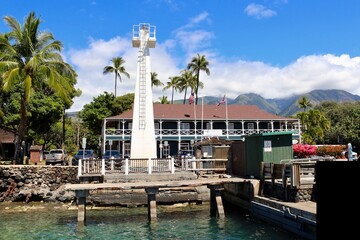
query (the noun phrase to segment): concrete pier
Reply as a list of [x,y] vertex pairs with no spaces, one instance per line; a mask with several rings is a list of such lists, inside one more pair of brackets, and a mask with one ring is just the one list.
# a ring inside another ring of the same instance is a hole
[[156,221],[157,219],[157,212],[156,205],[157,207],[156,200],[156,194],[160,193],[159,192],[159,188],[155,187],[150,187],[152,188],[146,188],[145,190],[148,196],[148,219],[151,221]]
[[88,190],[77,190],[75,192],[77,199],[78,211],[78,215],[77,219],[79,223],[85,223],[86,221],[86,197],[87,197],[89,193]]
[[210,189],[210,215],[212,216],[216,216],[220,218],[225,218],[225,214],[223,204],[222,202],[221,191],[224,190],[224,187],[219,185],[212,185],[207,187],[211,188]]
[[90,190],[120,190],[141,189],[145,189],[148,199],[148,217],[150,221],[156,221],[157,217],[156,204],[156,196],[159,192],[159,188],[163,188],[186,187],[190,186],[194,187],[199,186],[207,186],[210,190],[210,212],[211,216],[216,216],[220,218],[225,218],[224,208],[222,201],[221,192],[224,188],[224,183],[240,183],[246,180],[242,178],[221,178],[217,179],[198,179],[194,180],[172,181],[135,182],[117,183],[106,183],[84,184],[69,184],[65,185],[65,189],[75,191],[78,207],[78,223],[86,223],[86,200]]

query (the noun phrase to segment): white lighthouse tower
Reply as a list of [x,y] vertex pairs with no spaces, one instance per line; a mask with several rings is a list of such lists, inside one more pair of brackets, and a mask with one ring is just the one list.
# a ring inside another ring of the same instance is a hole
[[138,54],[137,73],[133,110],[133,117],[131,141],[131,147],[130,158],[157,158],[156,149],[156,143],[154,125],[154,118],[152,96],[151,80],[150,57],[149,48],[154,48],[156,43],[156,35],[155,37],[156,30],[155,26],[150,26],[150,24],[143,23],[133,26],[133,36],[132,43],[133,47],[139,48]]

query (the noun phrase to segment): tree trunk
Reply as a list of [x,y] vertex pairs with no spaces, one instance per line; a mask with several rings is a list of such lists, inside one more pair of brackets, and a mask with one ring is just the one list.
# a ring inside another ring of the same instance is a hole
[[116,94],[117,86],[117,75],[115,71],[115,89],[114,94],[116,99],[116,95],[117,93]]
[[186,102],[187,88],[186,86],[185,91],[185,93],[183,103],[184,105]]
[[18,134],[16,141],[15,150],[15,157],[14,155],[15,163],[18,164],[22,164],[23,162],[23,158],[25,154],[25,146],[22,145],[23,140],[25,140],[25,135],[27,122],[26,109],[26,99],[24,95],[22,93],[21,100],[21,117],[19,125]]
[[173,100],[174,90],[174,86],[172,89],[172,97],[171,104],[173,104]]
[[195,104],[197,105],[198,101],[198,94],[199,80],[199,72],[197,72],[197,76],[196,87],[196,100]]

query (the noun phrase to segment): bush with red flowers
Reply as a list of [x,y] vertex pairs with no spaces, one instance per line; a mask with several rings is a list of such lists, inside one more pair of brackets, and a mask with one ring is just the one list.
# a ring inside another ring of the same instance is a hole
[[316,147],[315,145],[301,144],[294,144],[293,146],[293,150],[294,158],[308,158],[314,155],[316,155]]
[[322,156],[331,156],[336,158],[337,159],[342,158],[344,157],[342,153],[346,147],[345,145],[327,145],[325,146],[319,146],[317,149],[317,155]]

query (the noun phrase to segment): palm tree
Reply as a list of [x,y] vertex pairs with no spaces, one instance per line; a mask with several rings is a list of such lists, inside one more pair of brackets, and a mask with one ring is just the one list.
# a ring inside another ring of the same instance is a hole
[[[179,79],[179,86],[180,92],[184,91],[184,97],[183,104],[187,103],[186,102],[187,89],[189,88],[193,91],[196,87],[196,79],[192,72],[188,70],[184,70],[180,73],[182,73]],[[200,86],[198,87],[203,88],[203,84],[200,80],[199,85]]]
[[169,77],[170,81],[168,81],[166,85],[163,89],[164,90],[170,89],[170,88],[172,89],[172,93],[171,104],[173,104],[173,98],[174,92],[175,90],[179,90],[179,77],[177,76],[173,77]]
[[323,141],[325,131],[329,130],[331,125],[330,121],[327,119],[324,113],[318,110],[315,110],[311,109],[307,112],[301,112],[297,114],[297,117],[301,120],[302,124],[302,134],[303,142],[310,144],[315,144],[316,140]]
[[169,104],[169,101],[167,100],[167,96],[161,96],[163,97],[159,97],[160,103],[163,104]]
[[129,78],[130,78],[130,76],[128,72],[126,72],[125,68],[123,65],[125,62],[122,57],[115,57],[111,59],[111,62],[114,64],[111,66],[105,66],[103,70],[103,74],[113,73],[114,71],[115,77],[115,90],[114,94],[116,98],[117,94],[116,96],[117,85],[117,77],[119,77],[120,82],[122,81],[121,78],[121,74],[123,74]]
[[0,77],[2,80],[2,87],[4,91],[8,91],[16,89],[20,95],[20,120],[17,139],[15,147],[15,160],[19,161],[21,143],[25,138],[27,130],[27,116],[28,104],[33,92],[38,91],[45,91],[56,94],[64,101],[64,105],[69,106],[72,98],[76,92],[73,85],[76,83],[76,73],[70,65],[64,62],[60,53],[63,48],[61,42],[55,40],[52,34],[48,32],[40,32],[39,27],[41,21],[40,18],[36,17],[34,12],[31,12],[25,19],[23,27],[17,20],[10,16],[5,16],[4,21],[10,27],[11,31],[5,34],[0,35]]
[[156,86],[154,87],[160,86],[164,86],[164,84],[157,78],[158,74],[155,72],[151,72],[151,87]]
[[307,107],[312,107],[312,105],[311,100],[309,100],[304,96],[298,101],[299,107],[303,109],[303,112],[305,112]]
[[196,74],[196,86],[195,90],[196,98],[195,104],[197,104],[198,100],[198,96],[199,80],[200,71],[205,71],[207,75],[210,75],[210,71],[208,67],[209,63],[206,59],[204,55],[201,55],[198,53],[196,58],[195,56],[187,66],[187,69],[190,70]]

